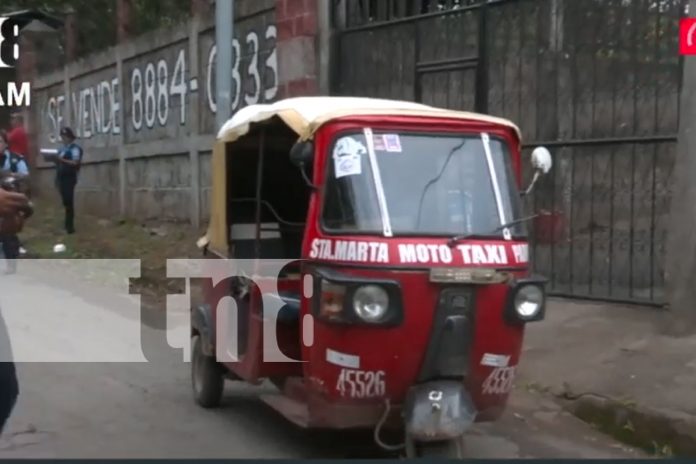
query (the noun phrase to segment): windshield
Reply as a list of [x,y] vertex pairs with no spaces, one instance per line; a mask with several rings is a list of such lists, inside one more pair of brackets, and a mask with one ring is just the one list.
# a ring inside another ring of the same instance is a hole
[[[387,216],[393,235],[430,236],[482,235],[503,237],[500,225],[521,219],[519,194],[513,175],[512,162],[508,146],[502,139],[490,138],[490,163],[483,135],[451,136],[425,135],[410,133],[374,133],[373,138],[377,170],[373,169],[364,131],[340,135],[331,148],[323,211],[323,226],[327,231],[337,233],[372,233],[381,235],[384,231],[379,198],[379,183],[382,187]],[[527,232],[523,223],[508,228],[514,237],[525,237]],[[494,170],[500,197],[500,208],[490,167]]]

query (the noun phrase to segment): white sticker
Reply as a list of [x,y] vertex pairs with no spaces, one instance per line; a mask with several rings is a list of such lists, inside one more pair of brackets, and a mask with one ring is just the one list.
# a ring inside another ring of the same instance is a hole
[[345,398],[357,399],[378,398],[382,397],[386,394],[385,371],[364,371],[343,369],[339,375],[336,387],[337,391]]
[[386,151],[386,147],[385,140],[383,135],[375,135],[374,138],[374,146],[376,151]]
[[333,154],[335,169],[335,177],[338,179],[348,176],[360,175],[362,173],[361,156],[367,153],[366,147],[361,143],[351,137],[345,137],[340,139],[335,148]]
[[486,379],[483,384],[483,394],[488,395],[508,395],[513,389],[516,372],[516,366],[508,367],[495,368]]
[[395,134],[389,134],[383,136],[385,147],[387,152],[396,153],[402,153],[402,148],[399,135]]
[[499,368],[508,367],[510,362],[511,358],[510,356],[502,355],[498,355],[487,353],[482,356],[481,365],[490,367],[494,367]]
[[352,369],[360,369],[360,357],[342,353],[327,349],[326,352],[326,361],[330,363],[338,366],[347,368]]

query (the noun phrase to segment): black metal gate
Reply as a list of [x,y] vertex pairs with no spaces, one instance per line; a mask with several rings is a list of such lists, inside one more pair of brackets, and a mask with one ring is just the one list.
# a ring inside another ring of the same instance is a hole
[[332,93],[411,100],[454,109],[478,111],[515,120],[523,131],[526,150],[544,144],[554,153],[555,169],[539,186],[527,208],[548,213],[533,222],[533,256],[537,271],[549,277],[555,295],[614,301],[661,304],[664,297],[664,257],[672,172],[677,137],[682,63],[678,54],[678,21],[685,11],[687,0],[334,0],[333,12],[336,35],[333,60]]

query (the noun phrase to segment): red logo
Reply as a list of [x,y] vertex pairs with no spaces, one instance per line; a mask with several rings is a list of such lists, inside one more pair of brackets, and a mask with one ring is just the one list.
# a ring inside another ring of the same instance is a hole
[[696,55],[696,18],[686,18],[681,20],[680,25],[680,53],[683,55]]

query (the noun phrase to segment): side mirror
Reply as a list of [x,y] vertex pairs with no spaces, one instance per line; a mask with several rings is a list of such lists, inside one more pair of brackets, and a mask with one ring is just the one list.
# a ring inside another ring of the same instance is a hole
[[531,162],[535,172],[532,181],[527,189],[521,194],[525,196],[529,195],[533,190],[540,177],[549,173],[553,166],[553,162],[551,154],[547,148],[543,147],[538,147],[531,153]]
[[298,142],[291,148],[290,155],[290,159],[293,165],[301,169],[306,165],[311,163],[313,159],[314,152],[314,148],[312,142]]
[[551,170],[553,166],[553,162],[551,154],[547,148],[543,147],[537,147],[532,153],[531,157],[531,161],[535,171],[541,171],[542,174],[546,175]]
[[314,190],[318,190],[318,187],[313,184],[305,169],[306,165],[311,165],[314,157],[314,144],[308,141],[296,143],[290,150],[290,162],[299,169],[307,185]]

